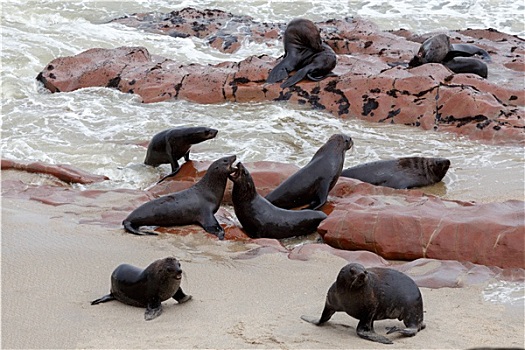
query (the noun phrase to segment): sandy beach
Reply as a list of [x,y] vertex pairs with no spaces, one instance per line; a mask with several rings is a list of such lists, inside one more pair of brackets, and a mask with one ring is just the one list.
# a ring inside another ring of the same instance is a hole
[[[203,233],[185,236],[162,234],[156,237],[142,237],[125,234],[123,230],[94,225],[79,224],[71,212],[88,214],[94,210],[88,206],[63,205],[55,207],[28,200],[3,197],[2,202],[2,348],[253,348],[350,349],[395,348],[411,349],[434,348],[467,348],[477,346],[524,347],[524,321],[523,308],[510,308],[500,304],[484,301],[482,293],[485,284],[459,288],[421,289],[424,300],[426,329],[411,338],[388,334],[394,345],[384,345],[360,339],[355,332],[357,320],[339,312],[324,326],[318,327],[300,320],[301,315],[320,315],[327,290],[346,261],[330,254],[319,253],[307,261],[289,260],[285,254],[266,254],[250,259],[237,259],[239,254],[256,246],[252,243],[217,241]],[[164,313],[158,318],[147,323],[144,319],[144,309],[113,302],[91,306],[90,301],[108,293],[110,273],[122,262],[144,267],[154,260],[168,256],[178,257],[185,273],[181,287],[194,298],[189,302],[179,305],[173,300],[164,301]],[[395,319],[375,322],[376,333],[385,334],[388,326],[402,324]]]

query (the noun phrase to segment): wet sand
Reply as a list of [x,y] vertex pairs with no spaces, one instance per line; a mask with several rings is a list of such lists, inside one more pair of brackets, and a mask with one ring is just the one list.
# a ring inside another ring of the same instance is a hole
[[[82,212],[88,216],[95,208],[64,205],[55,207],[28,200],[3,197],[2,203],[2,348],[296,348],[309,349],[332,348],[342,349],[403,348],[465,348],[477,346],[524,347],[524,321],[523,308],[513,308],[483,300],[482,285],[459,288],[421,289],[424,300],[426,329],[411,338],[388,334],[394,345],[384,345],[360,339],[354,331],[358,321],[339,312],[324,326],[318,327],[300,320],[301,315],[320,315],[327,290],[346,261],[330,254],[318,253],[308,261],[289,260],[285,254],[273,253],[246,260],[236,259],[239,254],[256,245],[233,242],[219,242],[204,234],[181,236],[162,234],[156,237],[140,237],[126,234],[120,229],[111,229],[103,226],[78,224],[78,219],[67,213]],[[179,305],[173,300],[163,302],[164,312],[159,318],[148,322],[144,320],[144,309],[113,302],[91,306],[90,301],[108,293],[110,274],[118,264],[127,263],[143,267],[155,260],[173,255],[180,260],[185,273],[182,284],[184,291],[194,297],[190,302]],[[376,332],[384,335],[388,326],[401,324],[396,319],[375,322]]]

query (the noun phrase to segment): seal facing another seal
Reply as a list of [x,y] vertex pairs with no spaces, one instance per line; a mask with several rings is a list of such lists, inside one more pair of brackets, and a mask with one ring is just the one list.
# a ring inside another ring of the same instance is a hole
[[[293,20],[288,24],[283,36],[283,40],[285,52],[283,59],[271,70],[267,79],[267,83],[275,83],[287,79],[280,87],[284,88],[292,86],[306,77],[314,81],[318,81],[323,79],[328,76],[333,76],[332,70],[336,67],[337,59],[335,52],[326,44],[322,42],[318,28],[312,21],[302,18],[298,18]],[[289,73],[295,70],[296,72],[292,77],[288,78]]]
[[186,295],[182,290],[180,286],[182,275],[182,270],[179,261],[175,258],[170,257],[154,261],[147,268],[143,269],[127,264],[121,264],[114,270],[111,276],[111,285],[110,294],[104,296],[91,302],[91,305],[107,302],[112,300],[116,300],[129,305],[146,308],[144,316],[146,320],[151,320],[159,316],[162,312],[162,302],[171,298],[175,299],[179,303],[183,303],[191,299],[191,295]]
[[155,167],[167,163],[171,164],[171,173],[163,177],[159,182],[161,182],[169,177],[175,176],[180,169],[178,161],[183,156],[185,161],[189,161],[190,146],[213,138],[217,135],[218,130],[206,127],[182,127],[169,129],[160,132],[154,136],[148,146],[147,152],[144,163]]
[[[138,230],[140,226],[173,226],[195,224],[199,224],[208,232],[216,235],[222,240],[224,236],[224,231],[214,216],[220,206],[228,179],[228,175],[234,171],[232,165],[236,159],[235,155],[221,158],[213,162],[202,179],[190,188],[146,202],[130,213],[128,217],[122,222],[126,231],[138,235],[145,234]],[[154,232],[144,232],[148,234],[157,234]]]
[[374,320],[397,319],[404,322],[406,328],[402,329],[396,326],[390,328],[387,333],[399,332],[406,336],[413,336],[420,330],[425,328],[423,321],[423,300],[419,289],[412,279],[399,271],[387,268],[373,268],[365,269],[360,263],[350,263],[341,269],[336,280],[328,290],[324,309],[319,319],[301,315],[302,320],[318,325],[325,323],[332,317],[335,312],[342,311],[359,320],[356,330],[358,335],[365,339],[386,344],[392,344],[391,340],[374,332],[373,324]]
[[446,174],[450,166],[450,160],[443,158],[406,157],[402,158],[389,160],[383,160],[362,164],[349,168],[345,169],[341,172],[341,176],[355,179],[375,185],[383,186],[398,189],[403,189],[426,186],[434,184],[442,180]]
[[257,193],[252,177],[248,171],[240,161],[237,165],[237,171],[231,174],[230,178],[234,184],[232,192],[232,199],[235,213],[239,221],[248,235],[252,238],[274,238],[278,239],[309,234],[315,231],[321,221],[325,219],[327,215],[321,211],[311,210],[287,210],[275,206]]
[[333,134],[323,146],[319,148],[310,161],[310,162],[283,182],[265,197],[269,201],[276,206],[286,209],[296,208],[301,206],[308,205],[307,209],[317,209],[326,203],[329,191],[334,187],[341,173],[344,162],[345,152],[353,146],[353,142],[350,136],[342,134]]

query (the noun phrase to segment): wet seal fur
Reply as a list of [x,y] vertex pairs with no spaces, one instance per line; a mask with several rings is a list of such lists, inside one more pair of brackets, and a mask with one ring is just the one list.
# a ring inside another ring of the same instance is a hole
[[425,40],[417,53],[408,64],[409,67],[416,67],[426,63],[440,63],[446,66],[455,73],[473,73],[487,79],[488,74],[488,68],[486,64],[480,60],[472,57],[476,55],[481,56],[484,61],[489,62],[491,61],[490,55],[484,50],[474,45],[468,44],[451,44],[448,36],[444,34],[439,34]]
[[443,158],[406,157],[390,160],[383,160],[362,164],[349,168],[343,170],[339,176],[357,179],[371,184],[399,189],[404,189],[427,186],[440,182],[446,174],[450,166],[450,160]]
[[342,134],[333,134],[323,146],[319,148],[312,158],[309,163],[295,173],[283,182],[265,197],[269,201],[276,206],[286,209],[296,208],[306,205],[308,209],[317,209],[326,203],[329,191],[334,187],[341,173],[344,164],[345,152],[353,146],[353,142],[350,136]]
[[[326,44],[322,42],[318,28],[312,21],[301,18],[293,20],[288,24],[283,36],[283,40],[285,52],[283,59],[271,70],[267,79],[267,83],[275,83],[287,79],[284,83],[281,84],[281,88],[291,87],[306,77],[313,81],[319,81],[329,76],[335,76],[332,72],[336,65],[337,59],[335,52]],[[294,75],[288,78],[289,72],[296,71]]]
[[304,235],[314,232],[317,228],[321,221],[325,219],[327,215],[321,211],[311,210],[288,210],[277,207],[261,196],[257,192],[251,175],[240,161],[237,165],[237,171],[229,176],[233,183],[232,198],[235,213],[245,232],[252,238],[272,238],[279,239]]
[[195,224],[199,224],[209,233],[216,235],[220,239],[224,239],[224,231],[214,216],[220,206],[228,179],[228,175],[234,171],[232,165],[236,159],[236,155],[221,158],[212,163],[201,180],[190,188],[146,202],[133,211],[123,222],[124,227],[126,231],[137,235],[148,234],[158,234],[154,232],[139,232],[139,226],[173,226]]
[[154,136],[148,146],[144,164],[156,167],[162,164],[171,164],[171,173],[159,180],[159,183],[167,178],[175,176],[180,169],[178,161],[183,156],[185,161],[189,161],[190,146],[213,138],[217,135],[218,130],[206,127],[181,127],[168,129],[160,132]]
[[91,302],[91,306],[113,300],[117,300],[123,303],[133,306],[146,308],[144,316],[146,320],[151,320],[161,315],[162,311],[162,302],[171,298],[175,299],[178,303],[183,303],[189,301],[192,297],[184,293],[180,286],[182,275],[182,271],[179,261],[175,258],[170,257],[157,260],[144,269],[127,264],[121,264],[114,270],[111,276],[111,286],[110,293],[102,297]]
[[342,311],[359,320],[356,331],[361,338],[385,344],[392,344],[391,340],[374,332],[373,324],[374,320],[397,319],[404,322],[406,328],[402,329],[396,326],[389,328],[387,334],[398,332],[406,336],[413,336],[426,327],[423,321],[423,300],[419,289],[413,280],[406,275],[396,270],[378,267],[366,269],[359,263],[350,263],[341,269],[336,280],[328,290],[324,309],[319,319],[302,315],[303,320],[317,325],[321,325],[329,320],[335,312]]

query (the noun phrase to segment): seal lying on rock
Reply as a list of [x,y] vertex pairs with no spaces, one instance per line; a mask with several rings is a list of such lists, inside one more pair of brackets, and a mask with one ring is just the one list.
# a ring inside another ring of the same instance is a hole
[[418,287],[410,277],[396,270],[378,267],[366,269],[359,263],[350,263],[341,269],[336,280],[328,291],[324,309],[320,319],[305,316],[301,316],[302,320],[318,325],[325,323],[332,317],[335,312],[342,311],[359,320],[356,331],[359,336],[365,339],[386,344],[392,344],[391,340],[374,332],[373,324],[374,320],[393,319],[398,319],[403,322],[407,328],[402,329],[395,326],[390,328],[387,333],[399,332],[406,336],[413,336],[420,330],[425,328],[423,321],[423,300]]
[[408,64],[409,67],[416,67],[426,63],[441,63],[456,73],[473,73],[487,79],[488,74],[488,69],[485,63],[470,56],[479,55],[486,61],[491,61],[490,56],[486,51],[474,45],[468,44],[451,44],[448,36],[444,34],[439,34],[425,40],[417,53]]
[[[173,226],[195,224],[199,224],[208,232],[216,235],[222,240],[224,236],[224,231],[214,216],[219,208],[223,197],[229,174],[234,171],[232,165],[236,159],[235,155],[221,158],[212,163],[201,180],[188,189],[158,198],[145,203],[133,211],[123,222],[125,230],[131,233],[140,235],[145,234],[137,229],[141,226]],[[148,234],[157,234],[154,232],[144,232]]]
[[144,163],[155,167],[167,163],[171,164],[171,168],[172,172],[161,179],[159,183],[169,177],[175,176],[180,169],[178,161],[183,156],[185,161],[189,161],[190,146],[213,138],[217,135],[218,130],[206,127],[182,127],[169,129],[160,132],[154,136],[148,146],[147,152]]
[[238,162],[236,171],[229,176],[234,184],[232,192],[232,199],[235,213],[239,221],[248,235],[252,238],[274,238],[279,239],[309,234],[316,230],[321,221],[325,219],[327,215],[321,211],[311,210],[288,210],[277,207],[261,196],[257,192],[251,175],[241,162]]
[[91,305],[107,302],[112,300],[116,300],[129,305],[140,307],[147,307],[144,316],[146,320],[151,320],[159,316],[162,312],[162,302],[171,298],[175,299],[179,303],[183,303],[193,298],[189,295],[185,295],[180,286],[182,275],[182,271],[179,261],[171,257],[167,258],[157,260],[150,264],[147,268],[143,269],[127,264],[121,264],[114,270],[111,276],[111,285],[110,294],[104,296],[91,302]]
[[441,181],[447,172],[450,166],[450,160],[443,158],[406,157],[392,160],[383,160],[362,164],[349,168],[345,169],[341,172],[341,176],[360,180],[371,184],[399,189],[404,189],[431,185]]
[[296,208],[301,206],[308,205],[308,209],[317,209],[326,203],[327,197],[329,192],[335,185],[341,173],[344,162],[345,152],[353,146],[353,142],[350,136],[342,134],[333,134],[323,146],[319,148],[309,163],[284,181],[264,198],[273,204],[281,208],[287,209]]
[[[285,52],[283,59],[271,70],[267,79],[267,83],[274,83],[287,79],[280,87],[284,88],[292,86],[306,77],[314,81],[318,81],[323,79],[328,76],[334,76],[331,72],[335,67],[337,60],[335,52],[326,44],[322,42],[318,28],[312,21],[305,19],[299,18],[291,21],[285,30],[283,39]],[[288,78],[290,72],[297,71],[292,77]]]

